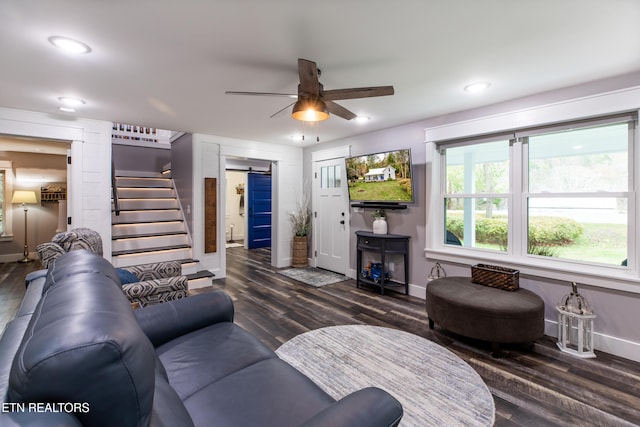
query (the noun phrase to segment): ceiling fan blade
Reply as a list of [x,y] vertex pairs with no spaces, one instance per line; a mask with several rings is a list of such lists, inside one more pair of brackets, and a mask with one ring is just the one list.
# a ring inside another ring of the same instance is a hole
[[344,89],[328,90],[322,92],[322,96],[324,100],[337,100],[361,98],[394,95],[394,90],[393,86],[379,86],[377,87],[368,87]]
[[303,93],[307,96],[319,96],[320,92],[320,87],[318,79],[318,70],[315,62],[299,58],[298,60],[299,86],[299,93]]
[[347,120],[351,120],[357,117],[356,114],[334,102],[330,101],[325,101],[326,106],[329,113],[333,114]]
[[277,115],[284,111],[296,103],[294,101],[283,108],[279,110],[270,116],[270,118],[274,118]]
[[275,93],[263,92],[253,92],[233,91],[226,91],[225,94],[228,95],[239,95],[262,96],[271,96],[288,97],[293,99],[297,99],[298,95],[296,94]]

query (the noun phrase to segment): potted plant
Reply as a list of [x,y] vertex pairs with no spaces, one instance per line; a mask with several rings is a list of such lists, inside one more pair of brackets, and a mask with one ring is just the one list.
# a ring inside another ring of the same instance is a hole
[[374,219],[373,224],[373,234],[387,234],[387,226],[385,210],[383,209],[377,209],[371,214]]
[[304,267],[308,265],[308,236],[311,230],[311,211],[308,198],[305,197],[302,201],[298,202],[296,211],[289,213],[289,219],[292,226],[293,236],[292,259],[292,267]]

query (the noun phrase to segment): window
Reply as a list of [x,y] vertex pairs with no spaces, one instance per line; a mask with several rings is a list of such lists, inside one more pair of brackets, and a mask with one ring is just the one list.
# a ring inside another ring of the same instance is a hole
[[620,266],[627,258],[628,251],[629,189],[629,142],[630,126],[626,123],[615,123],[599,126],[551,133],[523,138],[525,160],[528,164],[527,190],[524,195],[527,200],[528,254]]
[[507,251],[508,222],[509,172],[509,140],[501,140],[449,148],[442,151],[445,162],[445,192],[444,196],[445,228],[447,232],[443,236],[445,244],[461,245],[469,247],[478,247],[502,251]]
[[[623,115],[533,129],[525,129],[496,136],[444,142],[436,145],[440,166],[440,183],[439,202],[443,213],[441,233],[438,237],[443,247],[452,250],[459,246],[490,258],[492,253],[509,257],[510,262],[519,262],[525,259],[557,263],[622,269],[635,251],[635,206],[633,173],[633,144],[636,125],[635,116]],[[634,261],[627,268],[638,269]]]
[[324,166],[320,168],[320,188],[337,188],[341,187],[341,171],[340,166],[336,165],[330,166]]

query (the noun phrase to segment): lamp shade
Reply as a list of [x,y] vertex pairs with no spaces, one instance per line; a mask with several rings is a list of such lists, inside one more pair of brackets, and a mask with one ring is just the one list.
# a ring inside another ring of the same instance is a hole
[[297,120],[314,122],[317,121],[322,121],[329,118],[329,114],[325,102],[318,98],[300,98],[295,104],[292,111],[292,117]]
[[35,191],[29,190],[17,190],[13,192],[13,197],[11,203],[14,204],[34,204],[38,202],[36,196]]

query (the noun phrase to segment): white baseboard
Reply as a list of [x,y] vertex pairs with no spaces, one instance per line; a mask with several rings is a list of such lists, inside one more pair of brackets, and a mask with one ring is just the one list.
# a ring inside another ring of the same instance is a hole
[[[19,261],[19,260],[23,259],[23,254],[21,253],[19,254],[12,254],[0,255],[0,262],[4,263],[15,262]],[[36,252],[30,252],[29,254],[29,258],[34,262],[40,263],[38,256]]]
[[[599,333],[594,331],[594,349],[600,351],[638,362],[640,362],[640,343],[634,342],[620,338]],[[557,338],[558,332],[558,325],[557,321],[545,319],[545,335]]]
[[[614,355],[635,361],[640,362],[640,343],[634,342],[620,338],[594,332],[594,348],[599,351]],[[409,295],[426,300],[426,287],[409,284]],[[545,335],[557,338],[557,321],[545,319]],[[355,270],[349,270],[347,276],[355,279]]]
[[409,295],[412,296],[425,300],[426,300],[426,287],[415,285],[413,284],[409,284]]
[[[410,296],[412,296],[423,299],[426,299],[426,288],[421,286],[416,285],[409,283],[409,287],[408,292]],[[355,269],[348,269],[345,275],[350,278],[356,280],[357,273]]]

